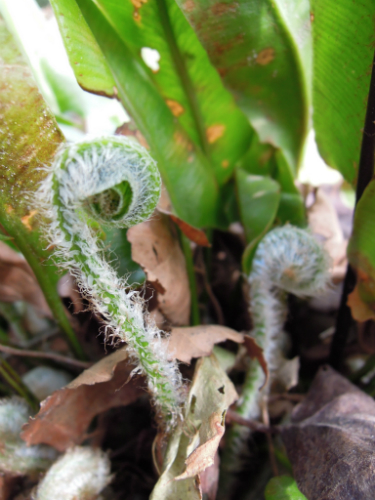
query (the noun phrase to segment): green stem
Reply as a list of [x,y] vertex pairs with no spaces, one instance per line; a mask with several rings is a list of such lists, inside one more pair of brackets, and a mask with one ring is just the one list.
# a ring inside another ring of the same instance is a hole
[[6,218],[2,217],[2,223],[5,229],[14,239],[16,245],[27,261],[32,269],[44,294],[45,298],[58,325],[65,334],[70,345],[73,351],[79,359],[83,360],[87,359],[73,329],[65,313],[64,307],[58,294],[56,286],[50,278],[45,266],[39,250],[34,244],[29,236],[27,231],[21,222],[13,220],[8,224]]
[[176,70],[180,78],[181,84],[187,97],[198,134],[200,142],[200,146],[207,157],[209,157],[209,148],[203,120],[194,87],[187,69],[184,58],[177,44],[175,35],[169,15],[168,9],[165,0],[156,0],[160,17],[162,28],[163,26],[166,41],[167,41]]
[[189,239],[180,231],[180,234],[182,246],[185,257],[191,296],[191,325],[196,326],[200,324],[200,318],[198,298],[196,281],[194,267],[193,257]]
[[12,303],[8,303],[0,302],[0,314],[6,320],[13,330],[18,340],[21,344],[25,344],[30,338],[22,323],[22,319],[14,304]]
[[30,391],[19,376],[7,362],[4,359],[0,361],[0,374],[17,393],[23,398],[24,398],[33,410],[35,412],[37,412],[39,408],[39,403],[35,397]]

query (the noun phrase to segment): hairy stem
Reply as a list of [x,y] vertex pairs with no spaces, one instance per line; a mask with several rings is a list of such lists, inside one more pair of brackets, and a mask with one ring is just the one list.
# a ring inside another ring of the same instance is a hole
[[52,223],[50,229],[50,240],[57,249],[57,255],[76,278],[82,293],[93,305],[96,311],[104,317],[107,324],[105,332],[116,340],[126,341],[132,357],[138,364],[136,371],[146,374],[150,391],[154,397],[157,410],[163,422],[173,423],[179,414],[179,389],[181,385],[181,377],[176,364],[166,360],[166,347],[162,340],[162,333],[148,318],[142,296],[134,290],[126,293],[127,281],[120,278],[104,258],[101,240],[97,237],[98,223],[121,227],[129,227],[145,220],[152,214],[160,195],[160,176],[155,163],[145,149],[131,139],[124,137],[104,137],[89,141],[84,141],[68,147],[64,146],[58,154],[50,175],[43,185],[40,191],[48,207]]
[[[324,290],[328,281],[328,264],[325,252],[307,231],[289,225],[269,232],[258,246],[252,265],[252,271],[249,277],[251,311],[254,325],[252,336],[261,348],[270,373],[270,381],[264,386],[264,374],[258,361],[252,361],[247,371],[242,394],[237,411],[242,418],[253,420],[260,418],[262,399],[268,394],[270,385],[282,359],[281,347],[282,331],[287,312],[287,292],[302,297],[315,296]],[[226,447],[223,457],[223,492],[230,485],[230,472],[238,469],[241,452],[249,430],[234,424],[228,434]]]

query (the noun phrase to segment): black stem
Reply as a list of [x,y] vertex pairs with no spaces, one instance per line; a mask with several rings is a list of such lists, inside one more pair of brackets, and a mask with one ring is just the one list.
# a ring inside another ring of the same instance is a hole
[[[375,56],[374,56],[368,99],[365,122],[362,140],[356,191],[356,205],[357,205],[365,189],[373,177],[374,171],[375,137]],[[351,311],[347,304],[348,295],[353,291],[356,283],[356,274],[348,263],[341,300],[336,322],[336,327],[331,346],[329,362],[333,368],[340,369],[342,364],[345,347],[352,321]]]

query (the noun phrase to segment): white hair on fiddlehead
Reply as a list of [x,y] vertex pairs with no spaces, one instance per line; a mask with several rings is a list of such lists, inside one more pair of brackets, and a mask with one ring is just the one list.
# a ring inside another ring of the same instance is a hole
[[141,295],[136,290],[126,291],[127,284],[125,278],[119,278],[114,270],[103,257],[103,246],[96,233],[98,223],[109,224],[119,227],[129,227],[145,220],[153,213],[160,196],[161,179],[155,162],[146,150],[131,138],[115,136],[96,138],[61,147],[47,177],[39,191],[52,222],[48,230],[51,242],[62,265],[76,277],[81,291],[92,303],[96,311],[104,317],[113,337],[127,342],[131,354],[138,364],[137,370],[147,376],[149,388],[154,397],[157,410],[171,424],[179,413],[179,390],[181,386],[181,377],[176,363],[166,360],[166,346],[162,343],[161,332],[149,319]]
[[27,404],[23,399],[16,397],[6,398],[0,400],[0,471],[4,473],[8,473],[12,475],[27,475],[36,476],[41,472],[47,469],[56,457],[56,452],[52,447],[45,445],[39,445],[29,446],[21,439],[20,434],[22,430],[22,426],[28,421],[31,411]]
[[50,500],[60,498],[66,500],[93,500],[97,499],[102,490],[109,484],[112,478],[110,474],[110,462],[108,456],[99,449],[77,446],[69,450],[52,465],[38,486],[36,493],[33,496],[33,500]]
[[[256,251],[252,264],[252,270],[249,277],[250,291],[250,309],[253,321],[253,328],[251,335],[262,349],[270,374],[270,378],[267,384],[262,388],[265,376],[257,359],[251,362],[247,371],[242,393],[237,411],[243,418],[256,419],[260,417],[260,401],[267,395],[272,379],[282,360],[281,347],[283,328],[287,313],[287,294],[290,293],[300,297],[313,297],[323,292],[327,287],[329,280],[329,259],[325,251],[308,231],[289,225],[271,230],[261,241]],[[244,427],[234,425],[230,430],[227,437],[227,444],[223,459],[223,465],[227,470],[234,469],[239,465],[239,454],[249,431]]]

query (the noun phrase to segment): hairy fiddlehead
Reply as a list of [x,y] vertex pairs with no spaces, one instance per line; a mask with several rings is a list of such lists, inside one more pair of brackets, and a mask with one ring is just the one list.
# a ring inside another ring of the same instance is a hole
[[0,471],[14,475],[27,475],[36,476],[42,471],[46,470],[51,464],[56,456],[56,451],[49,446],[44,445],[28,446],[20,437],[22,427],[28,420],[30,413],[30,409],[24,400],[16,397],[6,398],[0,400]]
[[60,262],[76,277],[82,293],[90,300],[97,312],[104,316],[112,336],[128,343],[128,348],[138,364],[138,370],[147,376],[149,389],[154,396],[157,408],[163,417],[171,422],[179,412],[179,390],[181,379],[176,363],[166,361],[165,348],[161,341],[161,333],[147,318],[142,297],[135,291],[126,292],[126,280],[118,277],[116,273],[103,257],[103,249],[97,234],[97,222],[118,227],[129,227],[145,220],[152,214],[160,195],[161,180],[156,164],[146,150],[132,139],[125,137],[103,137],[63,146],[58,153],[49,175],[41,187],[40,193],[48,210],[48,215],[52,222],[49,230],[51,243],[55,246]]
[[40,483],[35,494],[33,496],[33,500],[50,500],[60,498],[66,500],[96,500],[103,489],[108,485],[112,478],[110,475],[110,462],[107,455],[102,450],[77,446],[69,450],[52,465]]
[[[282,330],[287,314],[287,293],[302,297],[310,297],[321,293],[326,287],[329,279],[328,270],[328,258],[324,250],[308,231],[287,225],[269,232],[259,244],[252,265],[252,270],[249,277],[250,289],[250,305],[253,321],[253,330],[251,334],[262,349],[270,374],[270,381],[262,388],[264,381],[264,374],[258,361],[251,362],[246,376],[241,399],[237,411],[243,418],[256,419],[260,416],[260,401],[268,393],[272,376],[278,368],[281,357],[281,348]],[[224,458],[226,463],[223,467],[232,468],[238,466],[238,453],[248,432],[246,428],[234,425],[230,431],[227,441],[227,448]]]

